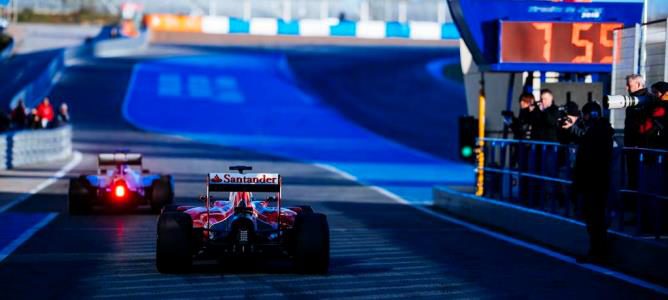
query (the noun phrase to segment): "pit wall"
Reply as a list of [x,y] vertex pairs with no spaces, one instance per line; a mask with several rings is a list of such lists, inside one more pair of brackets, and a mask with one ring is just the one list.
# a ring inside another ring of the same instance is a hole
[[166,14],[152,14],[146,16],[146,23],[148,28],[155,31],[205,33],[210,34],[237,34],[273,36],[279,35],[284,36],[319,37],[351,37],[369,39],[387,39],[391,38],[415,40],[455,40],[460,38],[454,23],[421,22],[409,22],[405,23],[378,21],[360,21],[356,22],[336,19],[320,19],[286,20],[271,18],[255,18],[248,20],[229,17],[215,16],[186,16]]
[[[586,254],[588,249],[588,237],[585,225],[580,222],[543,212],[485,198],[476,196],[470,193],[459,191],[453,188],[440,186],[433,189],[434,205],[440,209],[454,216],[474,222],[532,242],[537,243],[567,254],[577,256]],[[616,269],[655,281],[664,283],[668,282],[668,244],[634,237],[625,234],[609,231],[610,263]]]

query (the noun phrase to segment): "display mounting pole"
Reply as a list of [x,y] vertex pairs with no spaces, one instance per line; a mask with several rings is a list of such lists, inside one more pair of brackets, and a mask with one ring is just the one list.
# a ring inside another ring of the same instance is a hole
[[486,102],[485,93],[484,89],[485,85],[484,76],[484,72],[481,72],[480,88],[479,93],[479,101],[478,124],[478,146],[476,150],[476,154],[477,166],[476,170],[477,174],[476,183],[476,196],[482,196],[484,193],[484,148],[485,126]]

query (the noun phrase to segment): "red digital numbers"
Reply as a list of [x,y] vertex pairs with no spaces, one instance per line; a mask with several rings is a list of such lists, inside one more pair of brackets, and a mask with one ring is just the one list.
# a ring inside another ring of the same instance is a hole
[[614,60],[612,55],[614,46],[613,31],[623,26],[618,23],[596,23],[540,22],[503,22],[501,30],[501,62],[563,63],[575,63],[580,64],[599,63],[608,64]]
[[581,32],[590,30],[593,24],[589,23],[573,23],[572,26],[571,43],[576,46],[584,49],[584,55],[579,55],[572,59],[572,63],[592,63],[593,53],[593,43],[590,41],[581,37]]
[[[607,23],[605,24],[601,24],[601,28],[599,36],[599,43],[607,48],[613,49],[614,45],[613,34],[614,29],[622,28],[620,24],[613,24]],[[603,57],[600,62],[609,64],[613,62],[613,56],[611,52],[610,54]]]
[[552,38],[552,23],[532,23],[533,27],[539,30],[543,30],[544,32],[544,37],[543,56],[546,62],[552,61],[551,60]]

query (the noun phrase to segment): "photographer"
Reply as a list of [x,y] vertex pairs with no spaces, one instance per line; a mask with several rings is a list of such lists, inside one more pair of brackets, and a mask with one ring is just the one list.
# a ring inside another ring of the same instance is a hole
[[535,138],[534,133],[535,135],[536,126],[540,117],[540,112],[536,105],[534,96],[530,93],[522,93],[519,98],[520,111],[517,119],[514,115],[512,111],[503,111],[502,114],[505,125],[509,127],[513,133],[515,139],[531,140]]
[[[560,128],[558,132],[558,139],[561,144],[575,144],[581,135],[581,129],[584,125],[577,122],[582,122],[580,115],[580,111],[576,102],[568,101],[560,111],[560,114],[558,122]],[[579,123],[576,125],[574,124]]]
[[[646,146],[642,138],[641,125],[644,120],[644,106],[638,105],[640,106],[630,106],[626,108],[625,124],[624,129],[624,147],[644,147]],[[626,88],[629,96],[636,97],[645,97],[651,95],[645,86],[645,80],[641,75],[635,74],[626,76]]]
[[607,238],[606,207],[610,182],[609,174],[610,174],[614,132],[608,120],[602,117],[602,110],[600,105],[593,101],[583,105],[581,118],[570,118],[574,122],[568,122],[561,127],[568,130],[578,145],[573,181],[573,188],[582,201],[584,215],[590,240],[589,254],[578,261],[585,262],[604,263],[607,253]]
[[536,140],[552,142],[558,141],[559,122],[558,121],[560,115],[559,108],[554,103],[554,97],[552,91],[548,89],[542,89],[540,92],[540,99],[537,103],[540,110],[540,116],[538,120],[535,137]]

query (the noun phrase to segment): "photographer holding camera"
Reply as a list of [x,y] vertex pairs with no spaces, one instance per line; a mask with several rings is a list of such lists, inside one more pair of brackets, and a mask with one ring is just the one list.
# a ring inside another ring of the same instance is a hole
[[558,141],[559,121],[560,113],[559,108],[554,103],[554,97],[552,91],[548,89],[542,89],[540,92],[540,99],[537,103],[540,110],[540,117],[538,118],[538,122],[536,130],[536,140],[552,142]]
[[[666,100],[661,98],[668,98],[665,94],[666,86],[666,82],[658,82],[653,85],[651,94],[644,86],[644,80],[639,74],[627,75],[627,89],[629,92],[629,96],[613,95],[606,96],[604,104],[607,109],[617,109],[626,108],[626,113],[624,135],[624,147],[653,148],[666,148],[665,138],[667,121],[666,117],[668,106]],[[628,163],[631,170],[635,169],[635,158],[630,157]]]
[[579,138],[582,134],[582,131],[585,125],[582,122],[581,114],[577,103],[571,101],[567,101],[565,105],[559,108],[559,116],[558,123],[560,128],[558,134],[558,139],[560,143],[565,144],[576,144]]
[[[629,105],[625,108],[626,113],[624,131],[624,147],[644,147],[646,146],[642,139],[641,125],[644,120],[645,111],[644,110],[644,105]],[[629,96],[638,98],[639,97],[646,97],[651,95],[645,86],[645,80],[640,74],[632,74],[627,76],[626,77],[626,88]]]
[[602,117],[602,109],[598,103],[591,101],[584,105],[582,109],[582,117],[568,115],[569,120],[562,125],[563,129],[568,131],[578,147],[576,155],[573,183],[573,188],[582,201],[584,215],[590,240],[590,245],[588,255],[578,260],[585,262],[604,263],[607,253],[607,238],[606,207],[610,182],[610,176],[614,131],[607,119]]

